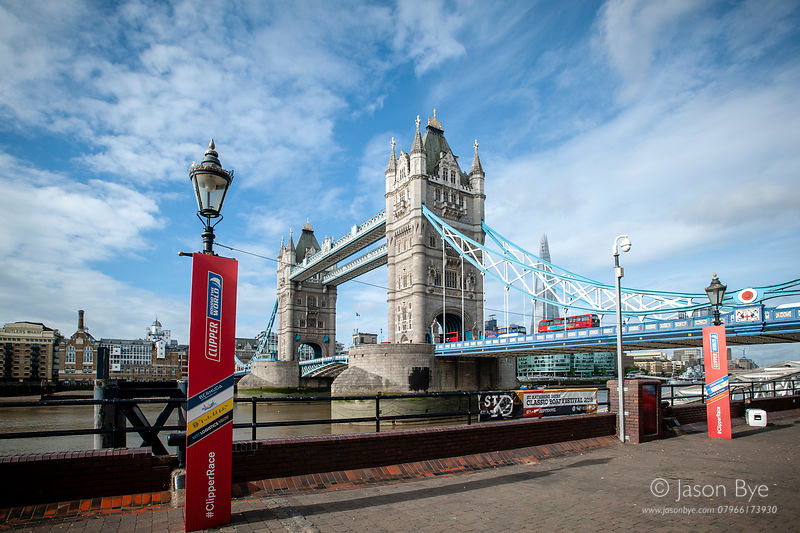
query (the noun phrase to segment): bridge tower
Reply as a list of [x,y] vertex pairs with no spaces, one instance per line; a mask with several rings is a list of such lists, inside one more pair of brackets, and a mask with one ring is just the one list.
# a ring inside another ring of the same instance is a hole
[[295,246],[291,232],[287,246],[282,241],[278,259],[277,275],[278,279],[277,297],[278,301],[278,361],[298,361],[298,349],[304,344],[310,346],[314,352],[313,358],[334,356],[335,352],[335,332],[337,289],[335,285],[324,285],[320,282],[325,271],[302,282],[288,280],[291,268],[304,262],[309,257],[321,249],[314,233],[313,227],[307,221]]
[[483,311],[483,282],[480,272],[448,246],[443,247],[442,239],[426,220],[421,209],[424,204],[456,229],[482,244],[486,238],[481,226],[484,215],[484,174],[478,154],[477,139],[474,145],[474,155],[469,172],[464,172],[445,138],[443,129],[434,109],[433,118],[429,118],[423,137],[420,130],[420,117],[416,118],[416,129],[410,152],[396,155],[394,138],[385,175],[386,233],[388,248],[388,338],[391,343],[423,343],[440,342],[442,332],[457,332],[459,338],[477,338],[482,329]]

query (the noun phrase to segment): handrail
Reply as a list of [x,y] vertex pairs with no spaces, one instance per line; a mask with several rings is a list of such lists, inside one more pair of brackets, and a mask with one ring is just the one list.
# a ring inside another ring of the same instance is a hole
[[[291,396],[234,398],[234,402],[241,405],[250,404],[253,410],[250,422],[233,423],[234,429],[250,428],[252,439],[256,439],[257,429],[271,427],[374,422],[376,432],[380,432],[380,422],[450,418],[466,416],[468,425],[472,423],[473,416],[481,414],[477,399],[479,395],[505,393],[509,391],[496,391],[433,392],[425,393],[325,396]],[[257,408],[259,404],[279,403],[350,401],[357,400],[375,401],[376,406],[375,416],[348,418],[259,422],[257,418]],[[387,400],[422,398],[466,397],[468,401],[467,408],[450,411],[393,415],[382,414],[379,402]],[[178,404],[185,408],[186,400],[181,398],[101,399],[81,399],[24,401],[0,401],[0,408],[12,408],[113,405],[119,407],[140,404]],[[173,431],[185,430],[185,426],[179,425],[155,424],[149,427],[140,425],[99,429],[79,429],[32,431],[9,433],[0,433],[0,440],[86,435],[99,435],[113,433],[131,433]],[[775,397],[800,394],[800,380],[796,379],[781,380],[781,389],[776,381],[756,381],[731,383],[731,398],[738,396],[751,400],[762,397]],[[662,401],[668,401],[671,406],[679,399],[705,399],[703,384],[662,384]],[[675,395],[675,389],[701,386],[700,394]],[[598,402],[598,406],[609,407],[609,401]],[[605,386],[598,386],[598,390],[609,390]],[[667,397],[664,392],[668,389],[670,393]]]

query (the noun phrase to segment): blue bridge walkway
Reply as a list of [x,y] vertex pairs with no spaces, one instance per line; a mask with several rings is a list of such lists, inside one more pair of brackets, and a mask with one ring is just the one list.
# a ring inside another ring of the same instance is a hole
[[[515,336],[440,344],[435,346],[435,355],[441,357],[499,357],[531,355],[537,353],[565,353],[611,351],[616,345],[616,326]],[[760,305],[734,309],[731,313],[723,314],[721,318],[726,327],[728,345],[768,344],[790,342],[800,342],[800,308],[766,308]],[[710,317],[636,323],[623,326],[623,342],[625,350],[666,349],[702,346],[702,328],[711,325]]]

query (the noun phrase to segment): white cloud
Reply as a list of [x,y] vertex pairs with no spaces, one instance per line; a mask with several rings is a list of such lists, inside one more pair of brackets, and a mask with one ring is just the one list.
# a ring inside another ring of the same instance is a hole
[[468,21],[462,10],[462,5],[456,4],[453,9],[447,10],[450,6],[439,0],[424,0],[420,1],[404,1],[398,2],[394,18],[394,50],[401,55],[405,55],[414,61],[416,74],[420,76],[448,60],[464,55],[467,51],[459,39],[467,36],[462,33]]
[[[18,7],[5,13],[13,30],[0,35],[0,61],[6,73],[0,86],[6,96],[2,115],[31,126],[77,137],[94,148],[81,159],[95,171],[109,173],[125,181],[135,168],[157,180],[184,177],[187,146],[216,136],[225,157],[262,172],[242,176],[241,186],[249,186],[301,174],[335,153],[334,118],[346,109],[345,94],[369,84],[369,79],[387,65],[368,54],[373,40],[384,33],[380,27],[388,21],[387,8],[360,6],[347,10],[329,3],[297,8],[275,4],[268,6],[273,18],[265,18],[257,31],[223,34],[211,21],[219,18],[237,26],[246,22],[228,3],[217,4],[214,18],[190,2],[156,6],[128,1],[101,14],[78,5],[66,22],[54,23],[57,13],[32,11]],[[22,36],[47,34],[48,39],[16,38],[17,31]],[[261,18],[262,5],[245,6]]]
[[627,86],[625,93],[628,97],[636,93],[648,75],[655,55],[662,51],[658,45],[665,41],[659,39],[666,27],[676,23],[691,12],[702,9],[704,3],[691,0],[676,0],[668,2],[649,2],[637,0],[608,1],[603,8],[600,25],[601,37],[606,48],[610,62],[622,76]]
[[0,155],[3,162],[0,180],[4,193],[0,199],[0,207],[9,217],[3,237],[1,251],[4,256],[28,260],[44,260],[75,266],[108,259],[115,254],[128,254],[142,247],[141,233],[161,227],[156,204],[138,191],[117,184],[95,180],[83,184],[59,175],[40,171],[26,166],[6,155]]
[[0,156],[0,186],[4,192],[0,197],[0,209],[7,214],[6,229],[0,239],[0,254],[3,258],[3,268],[0,272],[0,284],[3,288],[3,314],[6,321],[25,319],[45,322],[69,335],[74,330],[76,309],[85,309],[94,334],[109,336],[127,335],[141,337],[145,325],[141,320],[142,316],[158,315],[178,325],[185,320],[185,306],[147,289],[137,288],[103,273],[96,265],[121,259],[133,265],[145,263],[138,254],[146,251],[148,244],[143,234],[162,227],[157,205],[138,191],[117,184],[93,180],[83,185],[62,175],[38,171],[4,154]]
[[[797,84],[792,81],[755,88],[730,89],[713,86],[670,102],[641,102],[624,110],[615,119],[552,150],[519,157],[493,166],[487,163],[487,221],[506,220],[521,209],[537,208],[537,217],[522,222],[507,233],[533,243],[543,232],[549,235],[555,261],[591,270],[606,264],[610,244],[616,234],[630,233],[638,252],[628,260],[651,262],[680,255],[715,243],[732,247],[764,235],[786,235],[800,230],[796,207],[800,198],[796,176],[800,175],[800,157],[795,150],[800,133],[800,116],[794,95]],[[501,196],[504,202],[492,201]]]

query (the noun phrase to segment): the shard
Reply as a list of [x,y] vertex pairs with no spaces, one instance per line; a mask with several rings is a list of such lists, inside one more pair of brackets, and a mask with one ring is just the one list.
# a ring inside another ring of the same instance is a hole
[[[541,320],[552,318],[557,318],[559,313],[557,304],[541,301],[537,299],[534,303],[533,317],[530,331],[534,333],[538,331],[538,325]],[[555,302],[556,298],[551,286],[555,279],[545,277],[545,282],[537,277],[534,286],[535,295],[540,298]],[[544,270],[552,271],[551,267],[545,263],[552,263],[546,234],[541,238],[539,258],[544,262],[537,263],[537,268]]]

